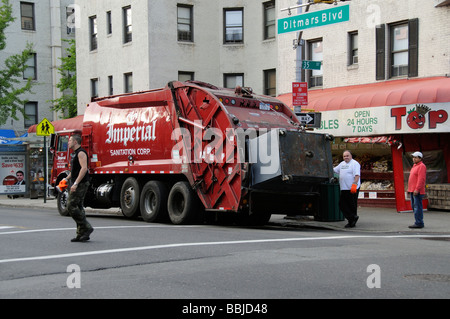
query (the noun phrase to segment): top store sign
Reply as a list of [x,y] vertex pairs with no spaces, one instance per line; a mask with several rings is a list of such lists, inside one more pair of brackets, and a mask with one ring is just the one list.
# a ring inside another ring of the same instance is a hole
[[322,132],[344,137],[355,136],[371,136],[391,134],[428,133],[446,133],[450,132],[450,103],[429,103],[425,104],[418,104],[404,105],[386,106],[328,111],[322,111],[321,124],[319,130],[324,130]]
[[344,6],[340,6],[325,10],[312,12],[299,15],[278,20],[278,34],[280,34],[295,31],[299,31],[305,29],[327,25],[342,22],[349,21],[349,4]]

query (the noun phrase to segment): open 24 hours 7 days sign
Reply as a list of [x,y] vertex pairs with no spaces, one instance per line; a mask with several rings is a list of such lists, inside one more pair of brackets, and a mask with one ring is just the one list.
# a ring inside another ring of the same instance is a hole
[[343,137],[354,136],[365,136],[391,134],[424,133],[446,133],[450,132],[450,121],[449,117],[450,109],[450,102],[445,103],[414,104],[410,105],[385,106],[355,109],[347,109],[332,111],[322,111],[322,116],[321,125],[317,130],[321,132]]

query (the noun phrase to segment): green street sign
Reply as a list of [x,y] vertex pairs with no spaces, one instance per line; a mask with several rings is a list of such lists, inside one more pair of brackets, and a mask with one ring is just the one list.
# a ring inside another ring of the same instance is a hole
[[343,6],[339,6],[329,9],[307,13],[301,14],[296,16],[280,19],[278,21],[278,34],[280,34],[294,31],[298,31],[310,28],[322,26],[342,22],[349,21],[349,5],[345,5]]
[[303,60],[302,63],[302,69],[319,70],[320,70],[321,66],[321,61],[311,61]]

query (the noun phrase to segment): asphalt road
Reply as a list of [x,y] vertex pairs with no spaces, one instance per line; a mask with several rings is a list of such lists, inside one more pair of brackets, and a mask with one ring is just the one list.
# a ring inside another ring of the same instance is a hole
[[[0,298],[146,298],[157,299],[162,298],[179,299],[188,306],[193,299],[262,299],[346,298],[450,298],[450,235],[428,235],[364,233],[273,227],[248,228],[225,225],[199,225],[177,226],[166,224],[150,224],[117,216],[87,215],[95,230],[87,243],[73,243],[69,241],[75,234],[75,225],[71,217],[63,217],[53,210],[0,207]],[[179,306],[175,311],[183,311]]]

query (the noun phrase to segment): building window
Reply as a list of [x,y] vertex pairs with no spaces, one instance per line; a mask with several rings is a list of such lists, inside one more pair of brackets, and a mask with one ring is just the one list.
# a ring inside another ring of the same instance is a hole
[[123,8],[123,12],[124,32],[124,43],[127,43],[132,42],[132,15],[131,6],[129,6]]
[[183,82],[188,81],[193,81],[194,79],[194,72],[179,71],[178,74],[178,80]]
[[264,9],[264,40],[276,38],[275,37],[276,28],[275,25],[275,1],[271,1],[263,3]]
[[237,86],[239,86],[243,87],[244,85],[244,74],[242,73],[231,73],[227,74],[224,74],[224,87],[233,89]]
[[20,4],[21,12],[21,26],[22,30],[35,30],[35,24],[34,7],[34,3],[21,2]]
[[358,64],[358,32],[356,31],[354,32],[350,32],[349,35],[348,40],[349,38],[349,51],[348,49],[349,54],[348,61],[348,65],[354,65]]
[[38,103],[36,102],[27,102],[24,106],[25,116],[24,123],[24,127],[27,128],[38,123]]
[[391,41],[390,64],[390,73],[391,77],[402,76],[408,76],[408,24],[403,24],[399,25],[392,26],[390,30],[391,32],[390,37]]
[[276,96],[276,69],[272,69],[268,70],[264,70],[264,94],[270,96]]
[[[310,41],[308,44],[308,54],[309,60],[314,61],[318,61],[323,62],[323,43],[321,39],[316,41]],[[307,70],[307,75],[309,87],[323,86],[323,71],[321,66],[321,70]]]
[[224,43],[243,43],[243,9],[241,8],[239,9],[224,9],[224,34],[225,36]]
[[91,98],[95,98],[99,96],[98,91],[98,78],[95,78],[90,80],[91,84]]
[[106,14],[106,25],[107,35],[113,34],[112,33],[112,18],[111,11],[107,11]]
[[97,17],[95,16],[91,16],[93,17],[89,17],[89,21],[90,39],[90,51],[97,50],[98,45],[97,42]]
[[177,11],[178,16],[177,21],[178,37],[178,41],[184,41],[193,42],[193,6],[179,5],[178,4]]
[[124,76],[124,85],[125,93],[132,93],[133,91],[133,75],[130,71],[130,73],[125,73]]
[[113,76],[108,76],[108,93],[111,97],[114,93],[113,80]]
[[[418,76],[418,19],[413,19],[389,25],[379,25],[376,29],[376,80],[386,80],[386,69],[388,70],[387,78],[403,76],[414,77]],[[385,37],[387,32],[389,40],[386,44]],[[387,64],[388,68],[386,68],[386,59],[387,57]]]
[[27,79],[31,78],[32,80],[36,80],[37,78],[37,68],[36,57],[36,53],[32,53],[26,64],[23,74],[23,79]]

